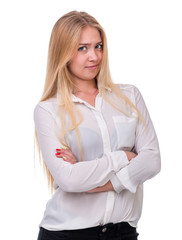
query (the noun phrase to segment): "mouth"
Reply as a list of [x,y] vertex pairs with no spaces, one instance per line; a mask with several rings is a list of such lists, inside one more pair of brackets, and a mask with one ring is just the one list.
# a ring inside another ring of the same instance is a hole
[[98,64],[97,64],[90,66],[86,66],[87,69],[94,70],[98,67]]

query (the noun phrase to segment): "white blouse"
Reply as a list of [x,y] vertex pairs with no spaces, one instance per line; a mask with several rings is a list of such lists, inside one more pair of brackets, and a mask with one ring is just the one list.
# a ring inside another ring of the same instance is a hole
[[[47,203],[45,213],[40,225],[42,227],[49,230],[61,230],[80,229],[92,227],[105,224],[111,222],[115,223],[124,221],[129,223],[131,226],[136,227],[141,214],[143,193],[143,184],[146,180],[155,176],[160,170],[160,155],[157,137],[148,112],[143,99],[138,89],[131,85],[118,85],[123,93],[130,99],[140,112],[145,120],[145,124],[134,114],[130,118],[111,106],[98,93],[95,103],[95,108],[83,100],[73,95],[72,100],[77,106],[83,117],[83,120],[79,127],[84,161],[79,161],[79,152],[75,130],[66,135],[66,140],[70,149],[75,155],[79,162],[75,164],[71,164],[55,156],[56,149],[61,147],[58,137],[60,129],[60,121],[57,106],[57,97],[37,103],[34,113],[35,126],[37,131],[40,147],[44,160],[54,179],[56,191],[52,197]],[[87,191],[105,184],[110,180],[115,190],[115,191],[102,192],[98,193],[87,193]],[[136,152],[138,155],[129,162],[124,150]],[[108,98],[124,107],[123,103],[118,103],[111,90],[107,88]]]

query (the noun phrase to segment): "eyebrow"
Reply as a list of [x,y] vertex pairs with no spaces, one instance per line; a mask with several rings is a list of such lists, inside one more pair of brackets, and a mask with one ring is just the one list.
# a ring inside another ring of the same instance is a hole
[[[91,45],[91,43],[79,43],[79,45]],[[98,42],[95,44],[102,44],[102,41]]]

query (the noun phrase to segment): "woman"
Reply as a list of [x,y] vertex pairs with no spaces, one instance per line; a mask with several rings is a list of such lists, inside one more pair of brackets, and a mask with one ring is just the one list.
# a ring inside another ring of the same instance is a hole
[[141,214],[142,204],[142,184],[160,171],[160,156],[157,138],[143,99],[138,89],[131,85],[115,85],[111,79],[108,65],[107,44],[104,30],[94,18],[86,13],[73,11],[61,17],[56,23],[52,31],[49,48],[46,82],[42,98],[35,109],[34,116],[37,135],[40,148],[44,161],[50,186],[56,190],[47,204],[43,219],[40,224],[40,229],[38,240],[87,239],[115,239],[136,240],[138,234],[136,230],[137,224]]

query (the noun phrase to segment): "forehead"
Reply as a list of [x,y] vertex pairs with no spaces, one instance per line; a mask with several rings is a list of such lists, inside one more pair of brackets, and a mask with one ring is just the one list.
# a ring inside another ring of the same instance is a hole
[[80,37],[80,43],[90,43],[94,42],[96,43],[102,41],[99,31],[95,28],[91,27],[87,26],[89,27],[85,27],[82,31]]

